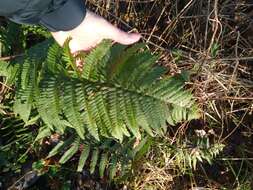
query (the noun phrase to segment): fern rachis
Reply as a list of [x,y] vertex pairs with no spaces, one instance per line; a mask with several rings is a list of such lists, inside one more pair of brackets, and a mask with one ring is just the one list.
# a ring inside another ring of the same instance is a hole
[[[16,83],[16,103],[17,107],[16,111],[27,123],[31,111],[37,110],[38,114],[51,131],[56,131],[62,133],[67,133],[73,129],[77,132],[71,140],[61,141],[48,156],[53,156],[65,150],[66,147],[71,147],[60,160],[62,164],[81,149],[78,148],[83,144],[87,147],[81,152],[78,171],[82,170],[90,154],[92,160],[90,168],[93,173],[98,163],[101,176],[104,172],[105,168],[109,168],[111,179],[115,176],[117,168],[124,151],[132,148],[134,143],[132,136],[140,140],[146,136],[145,132],[152,136],[164,133],[168,123],[172,125],[185,120],[193,119],[198,117],[198,110],[190,92],[184,89],[184,81],[179,77],[165,76],[166,68],[155,66],[158,56],[151,54],[141,43],[129,48],[118,44],[113,47],[109,41],[104,41],[88,55],[84,58],[86,63],[81,74],[73,65],[74,57],[70,54],[67,44],[63,49],[54,44],[50,45],[45,43],[27,53],[25,58],[17,60],[15,64],[1,65],[0,74],[16,80],[9,80]],[[108,140],[114,143],[115,147],[107,146],[109,154],[99,147],[96,143],[103,143]],[[47,55],[38,51],[43,48],[48,51]],[[127,142],[131,145],[124,149],[122,145]],[[95,148],[91,148],[92,142],[96,142]],[[121,155],[116,156],[119,150],[123,151]],[[68,69],[71,64],[74,70]],[[131,155],[127,160],[132,159]]]

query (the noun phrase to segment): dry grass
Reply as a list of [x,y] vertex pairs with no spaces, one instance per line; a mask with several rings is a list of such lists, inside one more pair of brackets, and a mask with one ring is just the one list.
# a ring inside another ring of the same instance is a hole
[[[215,160],[213,167],[205,164],[200,164],[197,169],[189,174],[181,175],[176,169],[159,163],[166,163],[171,157],[162,155],[162,149],[154,148],[148,156],[143,166],[139,168],[140,175],[129,185],[134,189],[193,189],[198,186],[213,189],[219,189],[223,187],[238,189],[247,180],[240,177],[252,173],[253,165],[252,161],[253,155],[252,147],[253,143],[253,37],[253,5],[251,0],[240,0],[236,1],[230,0],[223,1],[213,0],[181,0],[130,0],[120,1],[114,0],[102,1],[89,0],[87,4],[90,8],[125,30],[141,32],[143,40],[153,51],[161,54],[160,64],[165,65],[169,70],[170,74],[180,73],[187,71],[191,77],[188,85],[192,90],[202,110],[202,118],[198,121],[183,124],[171,130],[167,137],[169,143],[180,147],[185,139],[190,140],[195,138],[193,131],[197,129],[212,132],[212,143],[222,143],[226,146],[221,156]],[[214,169],[216,173],[216,178],[212,173]]]

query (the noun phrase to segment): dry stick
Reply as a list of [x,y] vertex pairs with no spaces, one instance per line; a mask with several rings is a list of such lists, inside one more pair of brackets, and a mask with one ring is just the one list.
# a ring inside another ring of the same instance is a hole
[[[251,49],[252,47],[252,46],[247,39],[246,39],[242,36],[241,35],[240,39],[242,42],[240,43],[244,42],[244,45]],[[231,34],[236,32],[237,31],[233,28],[235,27],[230,26],[228,23],[224,22],[222,23],[226,26],[224,27],[227,27],[232,31],[228,34],[226,35],[231,35]],[[227,38],[225,37],[227,36],[223,37],[223,38]],[[234,21],[233,19],[232,21]]]
[[147,43],[150,41],[151,37],[155,31],[156,28],[163,14],[166,9],[166,5],[161,12],[161,13],[158,18],[149,36],[147,40]]
[[[153,11],[153,10],[156,5],[158,1],[155,0],[152,6],[149,11],[149,12],[147,16],[147,18],[151,17],[151,15]],[[149,22],[145,22],[143,28],[146,28],[147,27],[147,23]]]
[[[236,64],[233,71],[231,79],[229,85],[229,91],[231,90],[233,81],[237,80],[236,79],[236,72],[238,69],[239,64],[239,60],[237,59],[236,60]],[[238,59],[238,45],[240,37],[240,32],[238,32],[236,43],[235,52],[236,59],[237,57]],[[234,104],[234,101],[236,100],[232,100],[231,105],[231,111],[232,109],[232,108]],[[238,94],[234,95],[237,96],[237,95]]]
[[[5,84],[6,83],[0,82],[1,85],[6,88],[10,90],[14,90],[14,89]],[[0,91],[0,95],[1,94],[4,89]]]
[[0,61],[9,61],[14,59],[20,57],[24,56],[24,54],[18,54],[20,55],[16,55],[4,57],[0,57]]
[[210,60],[225,61],[242,61],[253,60],[253,57],[236,57],[234,58],[222,58],[214,59],[210,58]]
[[[207,21],[206,20],[205,33],[204,44],[204,48],[206,48],[207,44],[207,38],[208,30],[208,26],[210,14],[208,14],[206,19]],[[207,14],[208,13],[210,12],[210,0],[208,0]]]
[[[160,36],[152,34],[142,32],[141,35],[149,36],[153,38],[155,38],[162,41],[166,44],[168,44],[168,42],[166,40],[162,39],[160,39]],[[150,44],[153,43],[148,40],[150,39],[142,38],[148,41],[145,42]],[[159,49],[161,49],[160,46]]]
[[193,25],[192,21],[190,21],[190,24],[193,35],[195,44],[196,46],[198,44],[197,39],[196,33]]
[[238,109],[226,112],[226,114],[232,114],[238,112],[245,111],[250,109],[252,108],[241,108],[239,109]]
[[[8,189],[17,189],[16,187],[20,181],[21,182],[22,180],[26,180],[26,176],[30,174],[31,173],[32,174],[36,171],[33,170],[31,171],[29,171],[26,173],[11,185]],[[37,171],[35,174],[37,175]],[[17,188],[19,189],[21,188]],[[23,188],[21,190],[24,188],[20,187]]]
[[235,101],[248,100],[253,100],[253,97],[222,97],[218,98],[209,98],[209,100],[231,100]]
[[[210,17],[210,15],[213,13],[208,14],[210,12],[210,8],[211,0],[208,0],[207,17],[206,20],[207,18],[206,22],[205,31],[204,46],[204,50],[205,49],[207,48],[207,40],[208,36],[207,38],[208,32],[208,25]],[[204,65],[207,63],[208,59],[208,53],[206,53],[203,60],[201,61],[198,71],[196,72],[197,74],[197,76],[198,78],[203,68],[203,64]],[[203,87],[205,92],[206,86],[205,84]]]
[[215,38],[219,28],[219,24],[220,26],[220,33],[218,37],[217,36],[217,40],[218,42],[221,34],[222,28],[222,26],[219,20],[218,15],[218,0],[215,0],[214,5],[214,16],[215,18],[211,20],[215,22],[214,30],[211,40],[208,50],[208,54],[210,53],[212,46],[215,40]]
[[[163,38],[167,38],[173,30],[175,27],[177,22],[181,17],[191,6],[194,0],[190,0],[187,4],[180,12],[173,21],[172,20],[166,28],[161,35],[161,37],[162,39],[164,34],[166,36]],[[159,46],[163,45],[161,44],[163,43],[159,44]],[[166,31],[169,30],[168,32]]]
[[238,55],[238,45],[240,37],[240,33],[238,30],[238,33],[236,43],[235,52],[236,60],[236,64],[233,71],[229,86],[229,89],[231,89],[233,81],[236,79],[236,72],[238,68],[239,64]]
[[233,134],[241,125],[244,119],[248,113],[249,110],[247,110],[244,114],[239,122],[233,130],[225,137],[221,140],[221,144],[223,142]]
[[3,45],[1,41],[0,42],[0,58],[2,55],[2,47]]
[[253,158],[217,158],[217,160],[224,161],[245,161],[243,160],[249,161],[253,161]]

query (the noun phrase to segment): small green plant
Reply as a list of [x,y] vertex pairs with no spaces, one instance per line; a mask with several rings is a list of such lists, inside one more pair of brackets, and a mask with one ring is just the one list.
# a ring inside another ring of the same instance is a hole
[[178,139],[176,143],[171,145],[167,142],[163,142],[159,145],[160,144],[156,145],[161,148],[166,156],[166,159],[171,161],[170,162],[165,164],[167,164],[174,166],[171,168],[177,168],[180,172],[184,174],[192,170],[196,170],[197,168],[197,164],[206,162],[210,164],[211,165],[215,159],[222,151],[225,145],[221,143],[217,142],[211,143],[207,134],[205,134],[204,130],[198,130],[196,131],[206,135],[201,136],[197,135],[193,137],[190,138],[192,139]]
[[9,172],[20,173],[21,171],[22,164],[26,162],[27,161],[28,153],[27,151],[31,145],[34,140],[35,140],[34,135],[36,136],[36,133],[32,130],[32,126],[28,125],[25,125],[25,124],[21,119],[17,118],[15,118],[12,112],[9,112],[4,114],[0,114],[0,138],[1,136],[0,143],[0,173],[7,173]]
[[211,48],[211,52],[210,52],[212,57],[214,57],[214,58],[218,55],[220,48],[220,44],[219,44],[215,42],[215,43],[212,44]]
[[[122,166],[127,165],[142,148],[133,148],[136,141],[140,141],[141,146],[147,135],[152,136],[164,134],[168,124],[174,125],[181,121],[190,120],[198,117],[198,110],[190,92],[184,89],[184,80],[179,76],[166,76],[166,68],[155,66],[158,56],[152,54],[145,48],[144,44],[138,44],[128,48],[122,45],[112,45],[111,41],[105,40],[88,55],[79,54],[76,58],[72,56],[67,41],[63,49],[50,41],[41,44],[28,51],[25,56],[10,63],[1,63],[0,73],[5,76],[7,84],[15,84],[16,93],[14,107],[14,111],[27,123],[30,119],[31,113],[36,114],[41,118],[45,125],[38,138],[44,137],[53,132],[57,132],[63,135],[63,140],[49,153],[50,157],[66,150],[59,162],[63,164],[75,154],[80,152],[78,171],[82,170],[86,160],[91,154],[90,170],[92,174],[95,170],[98,162],[101,177],[106,166],[110,167],[111,178],[115,177],[119,161],[123,161]],[[78,70],[75,64],[76,59],[81,59],[86,63],[82,71]]]

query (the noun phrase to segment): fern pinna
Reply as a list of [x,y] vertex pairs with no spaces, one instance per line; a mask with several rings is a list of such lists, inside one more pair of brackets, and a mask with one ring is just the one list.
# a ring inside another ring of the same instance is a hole
[[[7,81],[11,82],[15,81],[16,87],[15,112],[26,122],[28,122],[31,111],[37,111],[44,123],[53,131],[63,132],[71,128],[75,130],[78,136],[68,151],[69,156],[77,152],[80,141],[84,141],[88,138],[93,139],[98,142],[102,139],[111,139],[118,143],[124,142],[124,139],[129,139],[133,137],[141,139],[143,132],[151,136],[162,134],[166,131],[168,124],[172,125],[185,120],[190,120],[198,117],[198,110],[194,102],[190,92],[184,89],[184,80],[179,76],[167,76],[165,68],[155,65],[159,56],[151,54],[146,48],[144,44],[138,44],[128,48],[128,47],[118,44],[114,45],[106,39],[87,55],[81,53],[75,57],[71,55],[67,41],[63,49],[53,42],[46,42],[28,51],[25,57],[15,61],[7,66],[6,64],[1,64],[1,74],[7,76]],[[76,59],[83,59],[85,64],[82,71],[78,70],[75,65]],[[95,151],[93,158],[94,160],[98,159]],[[96,166],[91,166],[92,170]]]

